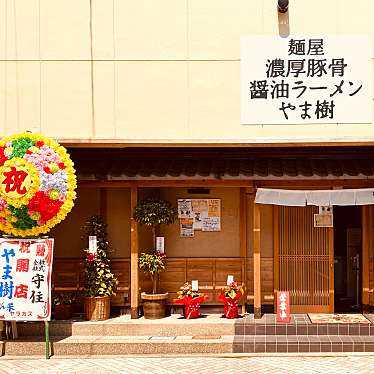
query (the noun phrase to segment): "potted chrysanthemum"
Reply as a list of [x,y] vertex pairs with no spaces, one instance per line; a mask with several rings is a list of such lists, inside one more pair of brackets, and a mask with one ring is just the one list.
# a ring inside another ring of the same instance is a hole
[[187,319],[192,319],[197,318],[201,316],[200,309],[200,304],[208,298],[208,296],[201,292],[197,290],[193,290],[191,284],[187,281],[180,289],[177,293],[177,299],[173,300],[175,304],[180,304],[184,305],[184,317]]
[[86,318],[88,320],[104,320],[109,318],[110,314],[110,296],[115,295],[116,287],[119,281],[111,271],[110,266],[110,262],[108,255],[110,248],[107,238],[106,225],[99,216],[93,216],[86,224],[83,228],[85,232],[87,242],[89,236],[96,236],[97,242],[96,252],[90,252],[88,248],[84,250],[86,255],[85,264],[85,294],[84,303]]
[[219,296],[220,301],[224,302],[224,314],[226,318],[238,318],[238,301],[242,296],[244,292],[243,288],[236,283],[238,282],[233,281],[228,285],[221,289],[221,293]]

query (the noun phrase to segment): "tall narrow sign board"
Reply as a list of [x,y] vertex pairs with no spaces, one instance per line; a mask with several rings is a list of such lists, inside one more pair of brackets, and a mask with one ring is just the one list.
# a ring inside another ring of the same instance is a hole
[[7,321],[49,321],[51,316],[51,277],[54,239],[10,239],[0,238],[0,319]]

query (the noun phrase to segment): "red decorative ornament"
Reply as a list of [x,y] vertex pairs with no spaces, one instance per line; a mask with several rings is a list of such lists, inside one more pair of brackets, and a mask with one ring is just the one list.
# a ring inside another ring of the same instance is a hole
[[201,316],[200,309],[200,304],[206,300],[208,299],[208,295],[203,295],[194,298],[190,296],[184,296],[183,298],[179,299],[175,299],[174,302],[176,304],[180,304],[184,305],[184,317],[187,319],[192,319],[197,318]]
[[97,258],[97,254],[95,253],[89,253],[87,256],[87,260],[88,262],[92,262],[96,260]]
[[6,147],[5,146],[1,146],[0,149],[0,166],[2,166],[5,162],[6,161],[8,160],[8,157],[4,155],[4,151]]
[[51,199],[46,195],[42,192],[38,191],[32,198],[27,206],[29,211],[34,211],[39,212],[41,216],[40,219],[43,222],[45,222],[57,215],[59,211],[61,206],[63,203],[60,201]]
[[236,318],[238,317],[238,301],[241,297],[243,295],[239,292],[236,293],[235,298],[227,297],[225,296],[224,292],[221,292],[219,299],[220,301],[224,302],[224,313],[225,317],[229,319]]

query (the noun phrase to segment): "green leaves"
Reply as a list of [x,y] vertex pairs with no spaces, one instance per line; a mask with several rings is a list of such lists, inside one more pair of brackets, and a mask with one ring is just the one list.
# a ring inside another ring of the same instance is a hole
[[18,138],[13,141],[12,144],[13,149],[11,154],[8,158],[19,157],[23,158],[27,150],[31,147],[35,145],[35,143],[32,139],[28,138]]
[[133,218],[138,222],[144,225],[153,226],[163,224],[170,224],[174,222],[177,217],[177,211],[168,201],[153,199],[147,199],[142,201],[136,206],[134,211]]
[[9,206],[9,210],[10,210],[13,216],[17,218],[17,220],[13,225],[14,227],[18,229],[25,230],[30,229],[36,226],[37,226],[37,222],[31,218],[28,214],[27,210],[27,206],[23,205],[22,206],[18,208],[11,206]]
[[[118,280],[110,270],[110,261],[107,253],[111,251],[107,238],[106,225],[99,216],[93,216],[86,224],[83,228],[85,235],[86,244],[88,241],[88,236],[93,236],[94,234],[97,238],[97,257],[94,261],[86,259],[85,264],[85,290],[87,296],[110,296],[115,294],[115,289],[118,284]],[[86,248],[84,253],[88,254],[88,250]]]
[[152,275],[157,274],[162,271],[166,269],[166,263],[164,257],[160,256],[156,253],[149,254],[145,253],[142,253],[138,260],[139,262],[139,267],[142,271],[146,273],[150,273]]

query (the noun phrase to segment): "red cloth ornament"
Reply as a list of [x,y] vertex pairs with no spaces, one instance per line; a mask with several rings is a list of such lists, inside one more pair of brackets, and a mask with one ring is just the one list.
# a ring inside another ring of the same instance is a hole
[[95,253],[89,253],[87,256],[87,261],[92,262],[96,260],[97,258],[97,254]]
[[184,305],[184,317],[187,319],[192,319],[197,318],[201,316],[200,309],[200,304],[206,300],[208,299],[208,295],[204,295],[193,298],[190,296],[185,296],[181,299],[175,299],[174,302],[175,304]]
[[241,298],[242,294],[241,292],[237,292],[234,299],[230,297],[226,297],[223,291],[221,293],[218,299],[223,302],[224,302],[224,313],[225,317],[229,319],[236,318],[239,316],[238,313],[238,300]]

